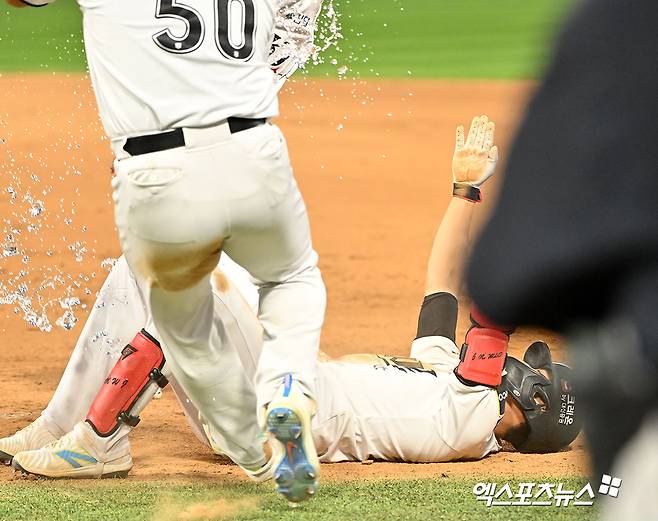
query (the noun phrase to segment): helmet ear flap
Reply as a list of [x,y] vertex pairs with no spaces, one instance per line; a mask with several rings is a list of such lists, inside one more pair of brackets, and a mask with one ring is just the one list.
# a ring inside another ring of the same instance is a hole
[[540,369],[551,370],[553,365],[552,357],[550,349],[546,343],[541,341],[536,341],[528,347],[522,360],[534,369]]

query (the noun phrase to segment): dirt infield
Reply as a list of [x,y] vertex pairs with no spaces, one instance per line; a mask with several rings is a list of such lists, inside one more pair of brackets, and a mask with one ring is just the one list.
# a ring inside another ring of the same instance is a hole
[[[454,127],[477,113],[487,113],[497,124],[497,139],[504,159],[522,105],[532,85],[523,82],[403,81],[393,82],[312,81],[291,83],[283,96],[281,126],[287,136],[298,181],[305,196],[329,294],[327,319],[322,342],[323,350],[334,356],[357,351],[407,354],[422,294],[425,263],[436,226],[449,200]],[[0,76],[0,212],[4,242],[8,233],[27,256],[0,257],[0,290],[8,291],[25,281],[28,295],[45,279],[55,282],[37,292],[45,298],[62,297],[69,285],[82,304],[73,307],[79,322],[70,332],[56,325],[48,335],[22,321],[11,304],[0,305],[0,395],[0,436],[8,435],[36,417],[53,392],[86,314],[82,307],[91,305],[107,271],[99,265],[103,259],[119,256],[109,193],[111,155],[97,118],[94,100],[86,77],[74,75]],[[132,438],[135,467],[129,479],[143,480],[239,476],[237,468],[221,463],[190,434],[171,391],[148,407]],[[540,456],[504,452],[479,462],[417,465],[376,463],[324,465],[324,475],[336,479],[470,475],[579,475],[587,472],[586,453],[580,442],[570,451]],[[547,339],[562,359],[560,340],[537,331],[521,331],[512,339],[513,354],[536,338]],[[66,310],[57,302],[48,308],[52,322]],[[10,470],[0,472],[0,481],[12,478]],[[463,334],[466,323],[463,312],[459,332]],[[491,201],[495,186],[489,189],[487,201]]]

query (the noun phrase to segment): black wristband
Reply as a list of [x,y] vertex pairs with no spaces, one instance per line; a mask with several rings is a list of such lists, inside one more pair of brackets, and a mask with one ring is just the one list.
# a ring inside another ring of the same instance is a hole
[[473,202],[482,202],[482,196],[479,188],[465,183],[453,183],[453,196],[459,197],[467,200]]

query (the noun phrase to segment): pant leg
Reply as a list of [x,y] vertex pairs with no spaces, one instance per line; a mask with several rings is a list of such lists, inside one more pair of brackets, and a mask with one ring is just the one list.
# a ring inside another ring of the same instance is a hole
[[[203,142],[206,131],[185,132],[187,147],[118,161],[115,167],[114,193],[117,225],[123,249],[132,268],[146,283],[154,323],[161,335],[166,356],[176,380],[227,448],[226,453],[243,467],[254,467],[265,463],[256,418],[256,403],[252,381],[244,370],[221,321],[215,320],[215,304],[211,291],[211,272],[216,265],[225,239],[241,232],[232,228],[234,217],[242,223],[248,222],[250,229],[265,231],[284,224],[272,220],[271,194],[264,183],[272,169],[271,161],[255,159],[240,143],[233,141],[227,127],[223,136],[220,128],[211,142]],[[261,146],[267,147],[270,136],[256,132]]]
[[[58,386],[50,402],[42,414],[49,423],[56,426],[62,435],[72,430],[75,424],[84,420],[104,381],[120,357],[123,349],[147,323],[148,309],[144,296],[143,289],[132,274],[123,255],[118,260],[108,276],[93,307]],[[130,426],[124,424],[110,436],[95,438],[95,447],[99,454],[109,454],[119,443],[127,443],[127,437],[131,430]],[[132,414],[138,415],[154,396],[156,389],[151,389],[141,394],[139,402],[131,409]],[[162,372],[169,376],[166,364]],[[155,329],[150,332],[157,338],[158,334]]]
[[[243,367],[237,350],[233,348],[228,330],[222,321],[213,316],[214,312],[213,297],[209,292],[209,276],[192,287],[178,292],[168,292],[155,287],[150,289],[153,317],[165,342],[163,346],[171,370],[182,389],[209,424],[216,440],[224,452],[243,467],[254,468],[265,464],[265,459],[260,440],[260,431],[256,419],[256,400],[253,382]],[[178,313],[179,305],[187,309],[184,314]],[[203,337],[207,342],[198,342]]]
[[79,337],[70,359],[54,394],[42,415],[59,428],[62,434],[71,430],[76,423],[84,419],[90,406],[108,374],[119,358],[123,348],[145,324],[146,320],[145,302],[124,258],[120,257],[108,276],[103,286]]
[[[235,278],[229,275],[236,275],[234,267],[230,263],[222,262],[229,276],[220,287],[216,287],[213,292],[215,320],[222,324],[226,335],[229,340],[224,347],[235,350],[235,355],[240,361],[251,386],[245,393],[253,399],[254,394],[253,381],[258,361],[262,348],[262,329],[254,311],[247,299],[243,298],[242,291],[253,289],[241,279],[235,282]],[[172,379],[171,384],[185,414],[187,420],[193,432],[203,444],[210,446],[199,417],[199,411],[176,380]],[[211,428],[212,434],[215,441],[220,441],[220,450],[229,451],[230,447],[221,446],[221,442],[227,437],[218,434]],[[253,428],[253,417],[241,413],[242,421],[250,422],[245,425],[248,430]],[[236,404],[233,409],[239,411],[241,404]]]
[[317,263],[318,257],[312,246],[309,222],[305,205],[293,175],[284,137],[275,125],[266,125],[258,131],[269,140],[269,147],[262,147],[263,137],[255,133],[237,133],[234,138],[268,168],[263,184],[267,207],[265,211],[268,227],[254,227],[249,215],[237,210],[231,211],[232,218],[231,235],[224,243],[224,250],[257,279],[259,288],[259,318],[264,330],[264,343],[256,377],[259,408],[266,405],[280,386],[285,374],[292,373],[307,395],[314,397],[315,391],[317,358],[319,351],[320,333],[324,318],[326,299],[325,287]]

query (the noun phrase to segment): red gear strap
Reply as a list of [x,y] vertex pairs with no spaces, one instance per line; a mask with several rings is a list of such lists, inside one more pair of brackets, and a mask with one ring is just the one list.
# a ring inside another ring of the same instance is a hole
[[144,390],[153,382],[162,388],[166,386],[168,382],[161,372],[165,362],[165,358],[159,343],[143,329],[122,351],[121,356],[108,376],[93,402],[87,415],[86,420],[100,436],[108,436],[115,432],[123,422],[134,427],[139,421],[139,417],[129,415],[130,411]]
[[496,388],[502,382],[502,372],[505,364],[510,333],[514,332],[514,328],[496,325],[474,307],[471,311],[471,319],[472,325],[468,332],[460,354],[460,362],[455,370],[456,376],[467,385],[483,385]]
[[502,372],[505,362],[509,338],[505,334],[496,330],[473,327],[468,333],[460,354],[460,362],[454,371],[460,380],[468,385],[483,385],[494,387],[500,385],[502,378]]

